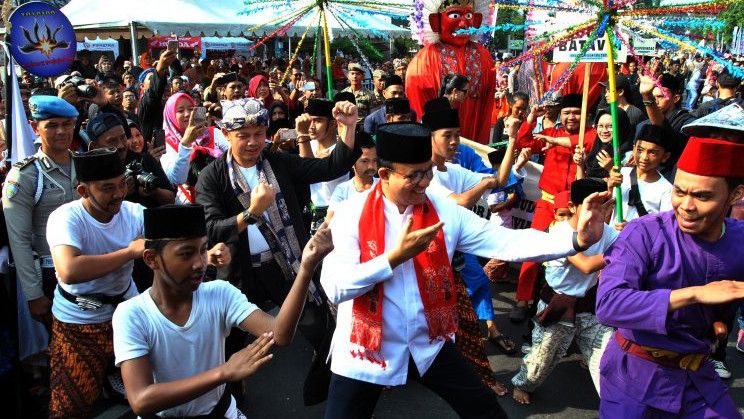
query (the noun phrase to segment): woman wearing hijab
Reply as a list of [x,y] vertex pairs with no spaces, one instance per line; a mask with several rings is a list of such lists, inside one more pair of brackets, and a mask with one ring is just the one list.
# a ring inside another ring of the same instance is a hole
[[[594,126],[597,133],[597,140],[586,156],[584,167],[584,177],[601,178],[605,178],[609,176],[609,170],[613,165],[612,160],[614,155],[612,142],[613,128],[613,123],[611,114],[609,108],[603,108],[598,110],[594,122]],[[617,111],[618,129],[620,148],[620,159],[622,160],[625,154],[632,149],[634,135],[634,131],[626,112],[618,107]]]
[[279,101],[275,101],[269,109],[270,121],[267,133],[268,137],[272,137],[280,128],[292,128],[293,126],[289,118],[289,110],[287,105],[283,102]]
[[269,85],[269,81],[267,77],[263,75],[257,75],[250,79],[248,93],[249,97],[255,98],[261,101],[266,109],[269,109],[274,102]]
[[163,129],[165,133],[166,152],[161,158],[161,163],[168,178],[174,185],[178,185],[177,202],[186,203],[194,202],[193,185],[189,186],[187,182],[191,162],[202,154],[208,154],[212,159],[219,157],[229,148],[229,144],[219,130],[215,130],[213,126],[208,128],[205,123],[194,120],[192,112],[195,106],[195,100],[186,93],[176,93],[169,98],[165,105],[163,117]]
[[272,74],[271,78],[267,78],[265,75],[261,74],[255,76],[249,81],[248,96],[249,97],[255,98],[261,101],[266,109],[270,109],[273,103],[278,102],[284,102],[289,108],[293,107],[289,96],[278,82],[281,77],[281,73],[277,74],[278,69],[274,69],[271,74]]

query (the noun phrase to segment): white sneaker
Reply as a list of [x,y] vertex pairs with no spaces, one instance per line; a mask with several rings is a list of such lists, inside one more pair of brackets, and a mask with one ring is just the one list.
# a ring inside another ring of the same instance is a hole
[[713,360],[712,358],[711,362],[713,363],[715,371],[719,376],[719,377],[723,379],[727,379],[731,378],[732,374],[725,362],[723,361]]

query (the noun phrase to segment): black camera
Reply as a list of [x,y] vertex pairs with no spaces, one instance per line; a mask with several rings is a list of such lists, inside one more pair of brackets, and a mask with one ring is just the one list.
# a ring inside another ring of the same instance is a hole
[[72,85],[77,87],[78,92],[78,96],[86,98],[92,98],[96,96],[98,92],[96,87],[87,84],[84,78],[79,76],[70,76],[62,85]]
[[135,185],[141,186],[147,193],[157,188],[155,175],[144,170],[141,162],[135,161],[131,161],[126,167],[124,175],[125,178],[131,177],[135,179]]

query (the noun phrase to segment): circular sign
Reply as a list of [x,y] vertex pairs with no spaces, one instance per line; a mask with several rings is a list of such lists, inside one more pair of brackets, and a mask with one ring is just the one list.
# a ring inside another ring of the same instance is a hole
[[22,68],[34,75],[44,77],[52,77],[57,76],[65,72],[75,59],[77,43],[72,25],[66,16],[58,9],[44,2],[35,1],[24,4],[16,9],[8,18],[11,25],[10,36],[10,51],[12,56]]

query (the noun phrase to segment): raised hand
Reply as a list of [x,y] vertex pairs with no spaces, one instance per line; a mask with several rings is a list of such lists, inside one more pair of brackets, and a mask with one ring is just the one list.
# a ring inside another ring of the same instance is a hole
[[505,127],[507,127],[507,131],[506,131],[510,141],[516,140],[521,125],[521,121],[517,118],[509,116],[504,122]]
[[640,82],[639,91],[642,96],[648,96],[652,95],[653,90],[655,86],[655,84],[652,78],[646,75],[642,75],[638,77]]
[[305,113],[299,116],[295,120],[295,129],[298,135],[308,135],[310,126],[312,120],[309,114]]
[[350,102],[346,101],[336,103],[332,111],[332,115],[337,122],[339,126],[345,126],[352,129],[356,126],[358,118],[358,110],[356,106]]
[[231,253],[228,247],[223,243],[218,243],[212,248],[208,251],[208,264],[213,265],[219,269],[229,265],[231,261]]
[[273,358],[273,354],[268,353],[274,344],[273,332],[269,332],[262,335],[252,343],[246,347],[232,355],[226,363],[222,365],[222,370],[226,381],[233,382],[242,380],[256,372]]
[[198,122],[194,120],[194,114],[193,109],[189,118],[189,123],[182,137],[181,142],[184,146],[189,147],[196,141],[196,139],[203,135],[206,128],[205,124]]
[[272,186],[265,182],[260,182],[251,192],[251,197],[250,212],[255,216],[260,216],[267,208],[273,204],[275,200],[276,192]]
[[579,219],[577,224],[578,240],[578,244],[582,247],[586,248],[599,241],[603,235],[605,222],[608,212],[611,211],[613,202],[610,198],[610,192],[604,192],[600,193],[593,193],[584,200],[579,215]]
[[79,98],[77,92],[77,87],[71,84],[64,84],[58,91],[58,97],[66,101],[74,106],[77,106],[79,102]]
[[156,70],[160,75],[167,70],[171,63],[177,59],[177,51],[165,49],[160,55],[158,61],[157,65]]
[[431,226],[419,230],[411,231],[413,219],[409,217],[407,220],[403,230],[400,235],[396,246],[389,254],[388,258],[392,267],[394,268],[415,256],[426,249],[444,225],[441,221]]
[[154,146],[154,142],[150,142],[149,144],[148,151],[149,153],[154,159],[159,161],[161,156],[166,153],[165,152],[165,146],[156,147]]
[[328,227],[327,222],[324,222],[308,242],[303,250],[302,257],[302,263],[307,265],[310,269],[314,270],[317,266],[334,248],[331,231]]
[[522,169],[530,160],[532,153],[531,148],[524,148],[520,150],[514,165],[514,171],[518,171]]
[[603,150],[601,150],[598,154],[597,152],[596,158],[599,164],[604,170],[608,171],[612,168],[613,164],[613,158],[607,151]]

